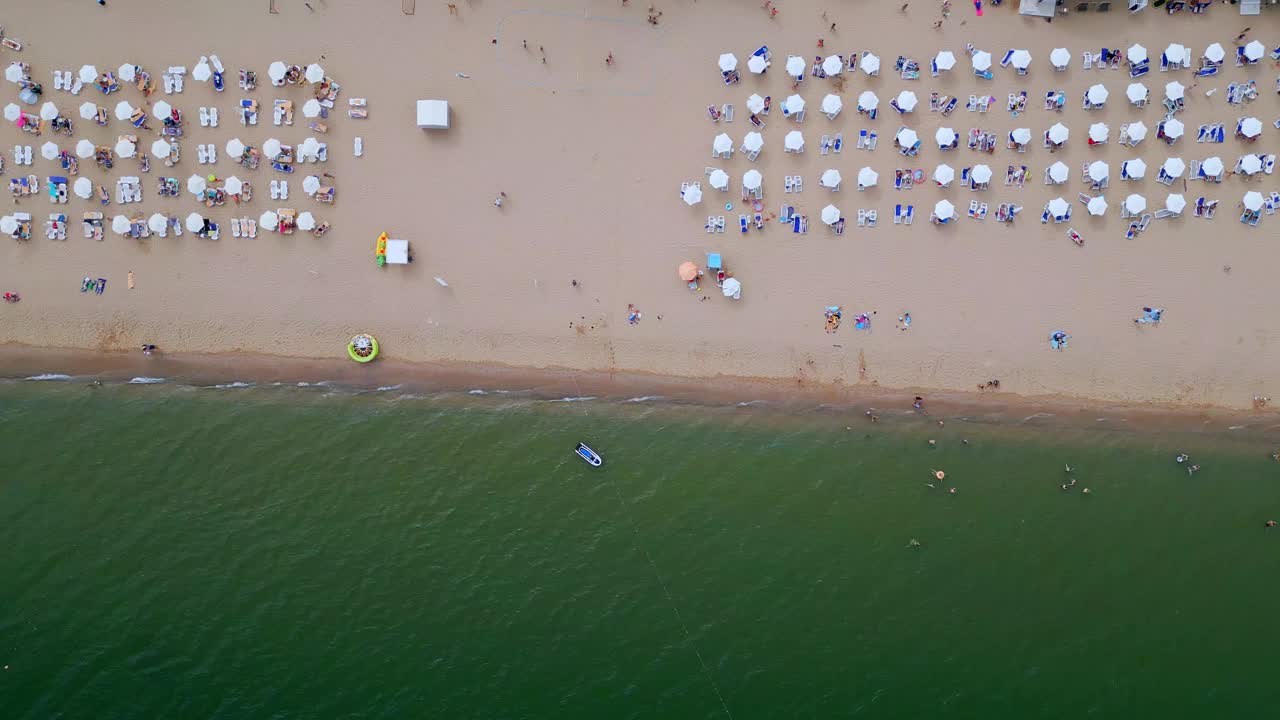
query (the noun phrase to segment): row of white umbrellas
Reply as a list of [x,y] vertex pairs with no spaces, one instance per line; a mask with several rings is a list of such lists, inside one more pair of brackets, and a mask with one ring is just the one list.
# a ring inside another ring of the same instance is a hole
[[[209,81],[213,73],[206,58],[201,58],[192,71],[192,78],[201,82]],[[77,76],[82,83],[95,83],[102,74],[95,65],[86,64],[79,69]],[[312,83],[318,83],[325,79],[325,72],[322,66],[313,63],[307,66],[304,72],[305,79]],[[268,67],[268,76],[275,81],[283,80],[289,68],[283,61],[275,61]],[[6,80],[16,83],[21,82],[25,73],[20,63],[15,62],[7,67],[5,73]],[[125,63],[118,68],[117,76],[124,82],[132,82],[136,76],[136,66],[131,63]],[[732,61],[736,67],[736,58]],[[722,55],[722,68],[724,62]]]
[[[311,158],[318,155],[321,143],[313,137],[309,137],[298,146],[298,151],[301,156]],[[83,160],[93,156],[98,148],[91,140],[81,139],[75,146],[75,154]],[[128,158],[136,155],[136,144],[126,139],[120,139],[113,148],[117,156]],[[163,159],[171,155],[172,145],[164,139],[156,139],[151,146],[151,152],[154,157]],[[284,148],[278,139],[270,138],[263,144],[263,152],[271,159],[278,158]],[[226,143],[226,153],[235,158],[239,158],[246,148],[245,144],[236,137]],[[41,156],[51,160],[57,158],[61,151],[55,142],[46,142],[41,148]]]

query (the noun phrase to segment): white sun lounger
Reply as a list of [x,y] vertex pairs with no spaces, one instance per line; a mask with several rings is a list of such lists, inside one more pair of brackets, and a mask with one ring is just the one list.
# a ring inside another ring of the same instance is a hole
[[216,107],[209,107],[209,113],[210,127],[218,127],[218,111]]
[[355,157],[362,157],[363,153],[363,141],[362,137],[355,137],[353,141],[353,149]]

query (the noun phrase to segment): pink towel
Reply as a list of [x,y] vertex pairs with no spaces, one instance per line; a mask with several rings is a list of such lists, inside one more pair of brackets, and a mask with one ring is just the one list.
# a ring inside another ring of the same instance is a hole
[[978,17],[982,17],[983,15],[981,0],[975,0],[974,3],[975,10]]

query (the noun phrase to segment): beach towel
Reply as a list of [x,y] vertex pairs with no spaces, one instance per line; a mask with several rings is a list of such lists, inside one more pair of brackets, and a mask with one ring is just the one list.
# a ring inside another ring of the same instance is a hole
[[97,281],[95,292],[100,295],[104,293],[107,280],[104,278],[98,278]]
[[871,326],[871,322],[869,316],[865,314],[859,314],[855,319],[855,328],[861,330],[868,330]]

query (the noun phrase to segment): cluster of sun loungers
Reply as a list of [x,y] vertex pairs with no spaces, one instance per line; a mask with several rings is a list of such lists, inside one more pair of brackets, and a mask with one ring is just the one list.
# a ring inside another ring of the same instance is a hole
[[142,194],[140,181],[139,177],[127,176],[121,178],[117,181],[116,192],[116,202],[122,204],[142,201]]

